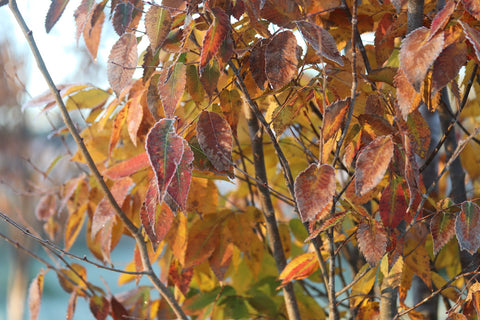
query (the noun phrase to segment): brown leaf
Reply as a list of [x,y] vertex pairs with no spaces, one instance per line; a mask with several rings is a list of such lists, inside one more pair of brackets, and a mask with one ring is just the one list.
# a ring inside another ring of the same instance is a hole
[[220,75],[220,72],[218,62],[215,60],[213,60],[213,63],[208,63],[203,70],[200,71],[200,81],[208,95],[211,97],[217,92],[217,86]]
[[41,302],[43,292],[44,278],[45,271],[42,270],[34,279],[30,285],[28,292],[28,303],[30,314],[30,320],[37,320],[40,310]]
[[47,194],[42,197],[37,205],[36,209],[35,210],[35,215],[37,219],[42,221],[46,221],[51,217],[57,213],[57,197],[55,194],[51,193],[52,194]]
[[397,98],[398,106],[402,115],[405,120],[409,113],[417,109],[421,101],[421,94],[416,92],[414,88],[408,80],[404,73],[403,69],[399,68],[395,76],[394,80],[394,84],[397,89]]
[[343,129],[341,124],[344,122],[345,116],[347,112],[350,105],[350,98],[348,98],[343,100],[339,100],[333,103],[326,108],[324,115],[323,138],[325,142],[327,141]]
[[67,311],[65,319],[68,320],[73,320],[76,307],[77,297],[76,291],[71,293],[70,298],[68,304]]
[[331,34],[326,30],[317,25],[307,21],[298,21],[296,23],[302,35],[306,42],[308,42],[317,53],[318,54],[343,66],[343,60],[338,50],[335,40]]
[[108,300],[104,297],[95,295],[96,296],[92,296],[89,300],[89,305],[90,309],[96,320],[105,320],[109,314],[110,312],[110,304]]
[[291,28],[295,25],[292,22],[301,18],[301,12],[298,5],[296,1],[290,0],[263,0],[261,3],[260,17],[265,19],[279,26],[284,27]]
[[462,0],[464,6],[467,11],[474,17],[478,20],[480,20],[480,4],[478,1],[474,0]]
[[46,18],[45,23],[46,32],[49,33],[50,31],[59,19],[63,13],[69,1],[70,0],[52,0],[51,4],[48,11]]
[[442,10],[439,11],[433,20],[430,27],[430,34],[429,39],[434,36],[437,32],[445,27],[454,11],[456,7],[457,3],[456,1],[448,1],[445,5]]
[[411,32],[403,41],[401,46],[399,55],[400,63],[400,67],[404,72],[407,79],[413,85],[414,89],[418,92],[428,70],[443,49],[444,39],[444,32],[439,32],[429,40],[430,30],[424,27],[421,27]]
[[336,185],[335,180],[335,169],[331,166],[326,164],[319,166],[312,164],[309,167],[299,174],[295,180],[294,187],[295,196],[297,200],[297,204],[299,209],[301,218],[303,222],[310,221],[316,218],[320,219],[324,217],[316,217],[318,213],[322,211],[328,204],[335,194]]
[[[477,57],[480,61],[480,31],[476,30],[466,23],[461,21],[459,21],[462,27],[467,38],[472,45],[475,51]],[[479,11],[480,13],[480,9],[479,7]]]
[[76,10],[74,14],[74,17],[76,22],[77,28],[76,33],[77,45],[81,34],[82,34],[84,30],[87,25],[87,23],[90,19],[91,14],[92,14],[95,2],[92,0],[82,0],[82,2]]
[[214,21],[212,25],[208,29],[203,41],[199,65],[200,73],[202,73],[205,67],[215,55],[219,49],[222,43],[230,30],[230,23],[229,19],[227,15],[220,7],[215,7],[211,9],[214,16]]
[[169,118],[173,117],[177,106],[184,92],[186,84],[186,68],[185,63],[179,62],[170,68],[163,69],[160,78],[158,82],[158,89],[161,100],[164,108],[165,116]]
[[199,264],[208,259],[212,255],[220,240],[218,236],[219,228],[219,224],[216,215],[209,215],[201,220],[197,220],[188,231],[188,235],[187,246],[185,254],[185,260],[183,264],[183,268],[189,268]]
[[429,126],[420,111],[416,110],[408,115],[406,125],[407,125],[408,133],[409,140],[412,145],[414,152],[420,156],[421,158],[425,158],[428,152],[431,138],[430,137],[430,131]]
[[132,3],[128,2],[123,2],[119,3],[115,6],[114,13],[112,20],[113,24],[115,30],[119,36],[123,35],[127,30],[127,28],[132,20],[132,13],[134,8]]
[[201,148],[215,168],[220,171],[227,171],[231,166],[231,161],[233,144],[232,131],[227,121],[217,113],[208,111],[202,111],[198,119],[197,126],[197,137]]
[[477,251],[480,246],[480,208],[477,204],[473,202],[468,201],[463,203],[462,204],[462,210],[457,216],[455,223],[455,229],[458,242],[461,250],[466,250],[472,255]]
[[382,193],[380,200],[379,206],[380,216],[382,220],[384,226],[392,228],[396,228],[403,219],[404,216],[406,215],[407,207],[406,197],[403,189],[401,183],[393,179],[390,184],[386,187]]
[[108,59],[107,75],[110,85],[116,94],[118,97],[122,90],[129,84],[137,65],[137,41],[135,35],[132,33],[125,33],[120,38],[113,46]]
[[147,35],[150,41],[150,45],[154,54],[159,48],[160,48],[167,37],[170,31],[172,23],[172,19],[169,10],[161,7],[152,5],[148,11],[145,16],[145,27]]
[[233,135],[236,136],[237,134],[237,127],[243,104],[243,100],[239,92],[235,89],[230,90],[226,89],[220,93],[220,105],[223,113],[232,130]]
[[381,66],[391,55],[394,49],[394,43],[395,37],[391,35],[390,30],[393,24],[394,18],[392,14],[387,12],[383,16],[379,22],[377,28],[375,32],[375,38],[374,42],[375,46],[375,55],[376,61],[378,66]]
[[252,48],[249,58],[250,70],[252,77],[257,85],[261,90],[265,90],[268,79],[265,70],[265,48],[267,43],[267,39],[262,39]]
[[129,136],[134,146],[138,145],[137,144],[137,134],[143,119],[143,106],[141,105],[142,93],[137,94],[128,101],[128,111],[126,120],[127,124],[127,128]]
[[455,216],[449,213],[439,212],[433,216],[430,222],[430,228],[432,236],[434,249],[433,249],[434,255],[437,255],[440,250],[452,239],[455,234]]
[[444,49],[436,60],[433,65],[432,82],[432,95],[444,87],[457,76],[462,66],[466,63],[467,59],[467,49],[465,43],[457,43],[451,45]]
[[362,196],[375,187],[383,178],[393,155],[393,142],[391,136],[380,136],[367,145],[360,153],[356,162],[357,173],[356,171],[355,190],[355,194]]
[[[87,48],[93,60],[96,61],[97,54],[100,41],[101,33],[103,25],[105,19],[105,15],[103,11],[100,11],[99,16],[93,22],[94,14],[90,14],[86,24],[83,30],[83,37]],[[101,4],[97,4],[93,12],[97,11],[97,8],[101,7]]]
[[290,31],[283,31],[274,36],[272,40],[268,44],[265,51],[265,69],[267,77],[274,90],[280,89],[281,88],[292,80],[296,74],[298,61],[297,58],[297,42],[294,34]]
[[386,232],[384,228],[377,220],[372,220],[367,222],[361,222],[358,226],[357,235],[358,245],[360,250],[369,264],[373,267],[378,263],[386,252],[387,240],[387,236]]

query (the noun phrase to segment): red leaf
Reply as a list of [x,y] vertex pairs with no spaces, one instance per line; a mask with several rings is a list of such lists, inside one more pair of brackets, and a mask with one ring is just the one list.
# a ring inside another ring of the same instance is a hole
[[173,212],[164,201],[157,209],[156,211],[153,229],[155,233],[156,240],[160,242],[165,238],[169,231],[172,225],[174,218],[175,218]]
[[184,63],[179,62],[170,68],[162,70],[160,78],[158,82],[158,87],[159,95],[163,105],[165,114],[167,118],[173,117],[177,106],[184,92],[185,87],[186,83],[186,67]]
[[375,32],[375,38],[374,42],[375,46],[375,53],[377,65],[380,66],[390,57],[394,49],[394,43],[395,37],[389,32],[393,24],[394,18],[391,13],[385,13],[379,22],[377,28]]
[[42,270],[34,279],[30,285],[28,292],[28,303],[30,314],[30,319],[35,320],[37,319],[40,311],[41,301],[42,296],[43,292],[44,277],[45,271]]
[[337,63],[343,66],[343,60],[337,48],[335,40],[331,34],[326,30],[317,25],[307,21],[299,21],[296,23],[305,41],[309,43],[316,52],[324,57]]
[[443,29],[448,22],[456,7],[457,3],[456,1],[448,1],[440,12],[439,11],[433,20],[430,27],[430,35],[428,39],[429,41],[439,30]]
[[115,6],[114,13],[112,20],[114,28],[118,35],[123,35],[127,30],[128,26],[132,20],[133,5],[129,2],[123,2],[119,3]]
[[192,279],[193,275],[193,268],[186,269],[182,269],[177,260],[174,259],[170,265],[168,275],[169,281],[173,282],[174,285],[185,295],[186,295],[189,289],[189,285]]
[[46,221],[51,217],[57,212],[57,198],[55,194],[45,194],[40,200],[35,210],[35,216],[36,216],[38,220]]
[[265,52],[265,69],[267,77],[274,90],[280,89],[282,87],[292,80],[296,74],[298,61],[297,58],[297,43],[296,38],[291,31],[283,31],[274,36],[267,46]]
[[46,18],[45,23],[46,32],[49,33],[50,31],[59,19],[63,13],[69,1],[70,0],[52,0],[51,4],[48,11]]
[[359,248],[369,264],[374,267],[381,259],[386,252],[387,240],[387,235],[382,225],[378,221],[374,220],[370,220],[369,222],[361,222],[358,227],[357,237]]
[[462,66],[466,63],[467,59],[467,52],[466,47],[464,43],[456,43],[446,47],[436,60],[433,66],[432,81],[432,96],[438,91],[444,87],[457,76]]
[[473,255],[477,250],[480,246],[480,208],[477,204],[473,202],[469,201],[462,203],[462,210],[457,216],[455,223],[455,227],[457,239],[459,243],[461,250],[465,250]]
[[125,33],[120,38],[113,46],[108,59],[107,75],[110,85],[116,94],[118,97],[121,91],[128,85],[134,73],[137,63],[137,41],[135,35],[132,33]]
[[[184,149],[184,153],[170,184],[167,191],[172,198],[176,204],[182,211],[186,212],[186,203],[191,181],[193,166],[194,155],[187,141],[183,139]],[[175,211],[175,208],[170,208],[174,211]]]
[[424,27],[422,27],[413,31],[403,40],[399,55],[400,63],[400,67],[404,72],[407,79],[413,86],[418,93],[421,85],[429,68],[441,52],[443,48],[444,40],[444,32],[439,32],[429,40],[430,30]]
[[407,204],[404,192],[402,185],[395,180],[391,180],[393,181],[383,190],[379,205],[379,209],[381,218],[384,226],[392,228],[396,228],[402,220],[406,213],[407,209]]
[[342,123],[344,122],[345,116],[347,112],[350,105],[350,98],[346,98],[348,99],[336,101],[326,108],[324,116],[323,137],[324,141],[326,142],[336,134],[342,129]]
[[279,279],[283,281],[279,287],[280,288],[284,286],[293,280],[297,280],[306,278],[309,276],[319,268],[318,260],[315,252],[308,252],[300,255],[295,258],[289,262],[279,276]]
[[[92,219],[91,234],[93,240],[97,234],[100,230],[104,228],[107,223],[110,223],[115,214],[114,210],[108,199],[104,197],[97,206]],[[122,205],[128,193],[133,182],[132,178],[127,177],[120,180],[115,181],[115,182],[111,189],[111,192],[119,206],[123,206]]]
[[391,136],[380,136],[367,145],[359,154],[356,164],[357,172],[356,171],[355,190],[356,194],[362,196],[375,187],[383,178],[393,155],[393,144]]
[[478,20],[480,20],[480,3],[476,0],[462,0],[464,6],[467,11],[474,17]]
[[231,166],[231,159],[232,155],[233,141],[231,129],[227,121],[220,115],[214,112],[202,111],[200,114],[197,124],[197,136],[199,144],[207,157],[216,169],[220,171],[228,171]]
[[104,297],[95,295],[90,298],[89,305],[90,309],[96,320],[105,320],[109,314],[110,312],[110,304],[108,300]]
[[[480,31],[476,30],[466,23],[461,21],[459,21],[462,27],[467,38],[472,45],[475,51],[477,57],[480,61]],[[479,11],[480,13],[480,9],[479,7]]]
[[163,201],[165,194],[181,160],[184,152],[184,148],[183,139],[176,134],[174,126],[175,120],[165,118],[158,121],[151,129],[147,136],[146,143],[146,148],[149,159],[157,180],[159,204]]
[[147,35],[150,41],[150,45],[154,54],[162,45],[169,33],[172,23],[172,19],[169,10],[156,6],[152,5],[148,11],[145,16],[145,27]]
[[119,163],[109,168],[105,171],[103,173],[105,176],[113,180],[120,179],[131,175],[149,166],[150,164],[147,153],[145,152],[140,154]]
[[140,210],[140,218],[143,226],[154,247],[160,242],[157,238],[155,234],[154,227],[156,213],[157,209],[158,199],[158,189],[157,184],[155,179],[152,179],[150,182],[146,192],[145,199],[142,206]]
[[449,213],[439,212],[432,217],[430,224],[430,228],[433,240],[434,249],[433,251],[435,255],[442,249],[455,234],[455,216]]
[[[320,166],[312,163],[309,167],[299,174],[295,180],[294,187],[295,195],[301,218],[303,222],[314,220],[316,215],[323,210],[334,196],[336,187],[335,178],[335,171],[333,167],[325,164]],[[318,217],[320,220],[322,217]]]
[[116,320],[124,320],[130,318],[131,318],[128,312],[124,306],[113,296],[112,296],[110,301],[111,307],[111,314],[113,319]]
[[215,18],[213,23],[208,29],[203,41],[202,48],[199,65],[200,73],[203,73],[203,70],[210,61],[218,51],[222,43],[226,37],[230,29],[230,23],[229,19],[227,15],[220,7],[215,7],[211,9],[213,14]]

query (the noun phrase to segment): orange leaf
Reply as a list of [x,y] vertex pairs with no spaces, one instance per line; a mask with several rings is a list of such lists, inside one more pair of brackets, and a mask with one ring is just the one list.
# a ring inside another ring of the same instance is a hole
[[241,114],[243,104],[243,100],[239,92],[235,89],[230,90],[226,89],[220,93],[220,105],[223,113],[232,130],[233,135],[236,136],[237,134],[237,128],[240,112]]
[[279,276],[279,279],[282,280],[281,285],[277,289],[281,288],[293,280],[297,280],[306,278],[316,271],[319,267],[318,259],[315,252],[307,252],[296,257],[288,263],[284,269]]
[[342,129],[342,123],[344,122],[345,116],[347,112],[350,105],[350,98],[346,98],[348,99],[340,100],[336,101],[326,108],[324,116],[323,137],[325,142],[327,141],[335,135],[336,135],[338,131]]
[[413,86],[418,93],[421,85],[429,68],[441,52],[443,48],[444,40],[444,32],[439,32],[429,40],[430,30],[424,27],[422,27],[413,31],[403,40],[399,55],[400,63],[400,67],[404,72],[407,79]]
[[199,264],[206,260],[211,256],[221,240],[218,236],[219,231],[218,215],[210,215],[203,218],[203,220],[197,220],[189,230],[188,234],[187,247],[185,251],[185,259],[183,266],[185,269]]
[[134,73],[137,63],[137,41],[134,33],[125,33],[120,38],[113,46],[108,59],[107,75],[110,85],[116,94],[118,97],[121,91],[128,85]]
[[230,29],[230,23],[229,19],[227,15],[222,9],[218,7],[211,8],[211,10],[215,18],[213,23],[208,29],[203,41],[202,48],[199,65],[200,73],[203,73],[203,70],[205,67],[218,51],[222,43],[226,37]]
[[265,69],[267,77],[274,90],[279,89],[285,85],[293,79],[297,71],[297,66],[298,62],[297,57],[297,39],[291,31],[283,31],[274,36],[267,46],[265,53]]
[[357,159],[356,166],[357,170],[355,184],[355,190],[356,194],[362,196],[372,189],[382,180],[384,175],[393,156],[393,144],[391,136],[382,136],[378,137],[365,147],[360,153]]
[[[310,221],[316,218],[317,214],[323,210],[334,196],[336,187],[335,180],[335,171],[333,167],[325,164],[320,166],[312,163],[309,167],[299,174],[295,180],[294,189],[301,218],[303,222]],[[323,217],[317,217],[317,219],[321,219]]]
[[358,244],[360,250],[369,264],[374,267],[381,259],[386,252],[387,242],[387,236],[386,232],[384,228],[377,220],[371,220],[367,222],[361,222],[358,226],[357,236]]
[[478,20],[480,20],[480,3],[476,0],[462,0],[464,6],[467,11],[474,17]]
[[103,173],[105,176],[113,180],[120,179],[131,175],[149,166],[150,165],[146,151],[140,154],[130,158],[115,165],[109,168],[105,171]]
[[45,22],[45,24],[46,32],[49,33],[50,31],[59,19],[63,13],[69,1],[70,0],[52,0],[51,4],[49,8]]
[[93,11],[93,9],[95,2],[92,0],[83,0],[81,4],[79,6],[75,11],[74,15],[77,27],[76,33],[77,45],[80,36],[83,32],[88,22]]
[[43,292],[44,277],[45,271],[42,270],[34,279],[30,285],[28,292],[28,303],[30,314],[30,319],[35,320],[37,319],[40,311],[41,301],[42,296]]
[[128,105],[127,120],[126,118],[127,125],[127,129],[131,140],[135,147],[137,144],[137,134],[143,119],[143,106],[141,105],[142,93],[136,95],[131,99],[129,101]]
[[[100,38],[103,24],[105,19],[105,15],[103,11],[100,11],[99,16],[93,22],[94,14],[90,14],[84,29],[83,30],[83,37],[87,48],[93,60],[96,61],[97,54],[100,41]],[[93,12],[96,12],[102,5],[97,3]]]

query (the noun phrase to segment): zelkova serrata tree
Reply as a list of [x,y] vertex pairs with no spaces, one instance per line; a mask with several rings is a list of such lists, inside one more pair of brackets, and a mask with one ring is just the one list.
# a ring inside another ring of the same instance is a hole
[[[462,269],[459,250],[474,254],[480,246],[478,179],[477,100],[468,98],[471,91],[478,93],[477,67],[480,57],[480,5],[472,0],[448,1],[438,8],[435,1],[425,1],[421,26],[407,30],[408,1],[242,1],[164,1],[160,4],[136,0],[99,2],[84,0],[76,10],[77,38],[82,37],[92,57],[96,58],[102,27],[108,19],[119,36],[108,57],[109,89],[104,90],[89,84],[55,86],[14,0],[8,4],[24,32],[52,92],[31,102],[50,108],[56,103],[79,150],[70,160],[90,168],[41,199],[39,208],[46,223],[57,223],[57,199],[62,201],[68,218],[58,231],[63,233],[63,244],[42,240],[2,213],[3,219],[33,237],[65,264],[61,269],[31,253],[58,274],[62,287],[73,296],[87,299],[95,319],[135,317],[140,318],[258,318],[321,319],[424,318],[416,309],[434,297],[442,296],[450,320],[476,317],[480,288],[476,280],[478,266]],[[87,281],[85,262],[120,272],[119,281],[123,283],[149,277],[152,287],[140,287],[122,301]],[[450,166],[459,159],[466,170],[469,200],[450,200]],[[423,103],[430,112],[440,110],[449,120],[436,147],[430,150],[430,128],[418,109]],[[123,270],[113,269],[110,254],[122,237],[134,237],[136,246],[131,248],[132,262]],[[70,263],[79,257],[68,252],[83,227],[91,254],[101,263],[86,259]],[[413,276],[417,275],[432,293],[412,306],[406,303]],[[44,270],[33,281],[29,297],[33,319],[38,314]],[[53,0],[46,19],[47,32],[54,26],[68,2]],[[436,155],[440,156],[439,172],[426,189],[420,175]],[[83,110],[84,122],[77,126],[68,114],[75,109]],[[457,147],[444,153],[441,147],[448,136]],[[361,34],[373,33],[374,45],[364,45]],[[442,92],[449,92],[451,110],[443,107]],[[217,181],[233,182],[228,192],[222,190]],[[132,79],[135,69],[143,68],[143,78]],[[139,43],[148,44],[146,51],[138,52]],[[146,295],[151,303],[139,303]],[[457,127],[458,135],[448,135]]]

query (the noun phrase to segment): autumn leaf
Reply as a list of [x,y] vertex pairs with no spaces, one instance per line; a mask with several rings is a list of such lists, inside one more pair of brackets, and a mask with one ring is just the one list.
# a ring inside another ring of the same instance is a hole
[[377,65],[381,66],[391,55],[394,49],[394,43],[395,37],[390,34],[389,32],[392,26],[394,19],[393,15],[390,13],[385,13],[382,17],[378,24],[377,28],[375,32],[375,38],[374,42],[375,46],[375,54]]
[[81,265],[76,263],[72,263],[68,269],[64,268],[60,269],[61,272],[57,273],[58,280],[61,286],[67,293],[71,293],[75,290],[79,296],[86,296],[82,289],[86,290],[87,273],[86,269]]
[[474,17],[478,20],[480,20],[480,4],[475,0],[462,0],[464,6],[467,11]]
[[390,184],[386,187],[382,193],[380,200],[379,206],[380,216],[382,220],[384,226],[392,228],[396,228],[402,220],[405,215],[407,210],[407,206],[406,197],[403,189],[401,183],[393,179]]
[[350,98],[348,98],[343,100],[339,100],[333,103],[326,108],[324,114],[323,137],[324,141],[327,141],[339,132],[342,128],[342,123],[344,122],[345,116],[347,112],[350,105]]
[[92,296],[89,300],[89,305],[90,309],[96,320],[105,320],[109,314],[110,312],[110,304],[108,300],[105,297],[96,295]]
[[439,212],[432,217],[430,224],[430,230],[432,235],[433,243],[433,249],[434,255],[437,255],[440,250],[447,244],[450,239],[452,239],[455,234],[455,216],[449,213]]
[[461,250],[465,250],[473,255],[477,251],[480,246],[480,208],[477,204],[473,202],[468,201],[463,203],[461,212],[457,214],[455,225],[455,229],[458,242],[460,246]]
[[151,129],[147,136],[146,143],[146,148],[149,159],[157,180],[159,204],[162,202],[167,191],[169,185],[174,176],[178,166],[181,161],[184,151],[184,146],[183,139],[176,134],[174,126],[176,120],[164,118],[158,121]]
[[214,112],[206,111],[202,111],[198,119],[197,126],[197,136],[199,144],[207,157],[216,169],[220,171],[228,171],[231,166],[231,160],[233,144],[233,141],[231,129],[226,119]]
[[237,126],[239,121],[239,117],[241,113],[243,104],[243,100],[238,90],[233,89],[231,90],[223,90],[220,94],[220,105],[223,113],[232,130],[232,133],[235,137],[237,134]]
[[203,70],[200,70],[200,81],[209,97],[212,97],[217,91],[217,87],[218,81],[220,77],[220,72],[218,62],[214,59],[212,63],[208,63]]
[[150,41],[150,45],[154,54],[162,45],[169,33],[172,23],[172,19],[169,10],[161,7],[152,5],[148,11],[145,16],[145,27],[147,35]]
[[466,63],[467,59],[467,49],[465,43],[456,43],[445,48],[436,60],[433,65],[432,82],[432,95],[433,95],[444,87],[457,76],[462,66]]
[[140,210],[139,216],[143,227],[144,227],[145,231],[151,242],[154,247],[161,241],[157,239],[154,228],[157,209],[158,199],[158,188],[157,184],[156,179],[152,179],[148,185],[145,195],[145,199]]
[[370,292],[374,286],[378,268],[370,268],[370,264],[364,264],[360,269],[354,279],[354,283],[352,287],[352,298],[350,301],[350,307],[357,307],[361,302],[365,300],[366,297]]
[[41,301],[43,293],[45,271],[42,270],[34,279],[30,285],[28,291],[28,305],[30,313],[30,319],[35,320],[37,319],[40,311]]
[[298,61],[297,58],[297,42],[294,34],[290,31],[284,31],[275,35],[265,48],[265,71],[268,79],[274,90],[280,89],[281,88],[293,79],[296,74]]
[[433,20],[430,27],[430,35],[428,39],[429,40],[434,36],[436,35],[439,30],[443,29],[448,22],[455,9],[457,5],[457,2],[453,1],[448,1],[445,5],[442,10],[439,11]]
[[123,2],[119,3],[115,6],[114,13],[112,20],[113,24],[115,30],[119,36],[123,35],[127,30],[128,26],[132,20],[132,13],[134,8],[132,3],[128,2]]
[[135,147],[137,144],[137,134],[143,119],[143,106],[141,105],[142,93],[138,93],[130,99],[128,103],[128,109],[126,121],[127,123],[127,129],[130,139]]
[[429,149],[430,143],[430,135],[431,135],[428,123],[426,121],[420,111],[416,110],[408,115],[406,124],[407,126],[409,139],[416,154],[422,158],[426,157]]
[[315,252],[308,252],[300,255],[296,257],[288,263],[281,273],[280,272],[279,279],[282,281],[280,286],[277,289],[277,290],[290,282],[294,280],[298,280],[306,278],[316,271],[319,267],[318,259]]
[[35,215],[37,219],[42,221],[46,221],[51,217],[57,213],[57,197],[54,193],[51,193],[44,195],[40,200],[35,210]]
[[230,30],[230,23],[229,19],[227,15],[220,7],[215,7],[210,10],[214,16],[214,21],[207,31],[203,41],[200,58],[199,69],[202,74],[205,67],[215,55],[219,49],[222,43]]
[[358,226],[357,235],[358,245],[360,250],[364,256],[367,261],[371,266],[375,266],[381,259],[386,252],[387,242],[387,235],[385,230],[383,226],[377,220],[371,220],[366,222],[361,222]]
[[52,1],[49,8],[45,22],[45,24],[46,32],[49,33],[50,31],[59,19],[63,13],[69,1],[70,0],[52,0]]
[[[328,204],[335,194],[336,185],[335,180],[335,171],[333,167],[325,164],[320,166],[312,163],[309,167],[299,174],[295,180],[294,187],[295,195],[301,218],[303,222],[310,221],[316,218],[317,214],[323,210]],[[317,217],[318,219],[323,217]]]
[[137,63],[137,41],[135,35],[132,33],[125,33],[120,38],[113,46],[108,59],[107,75],[110,85],[118,97],[121,91],[128,85],[134,73]]
[[356,194],[362,196],[372,189],[382,180],[384,175],[393,156],[393,144],[391,136],[380,136],[368,144],[359,154],[356,163],[356,171],[355,190]]
[[428,70],[443,49],[444,40],[444,36],[443,32],[439,32],[429,40],[430,30],[424,27],[422,27],[413,31],[403,40],[399,54],[400,64],[400,69],[402,69],[406,77],[413,87],[418,92]]
[[[479,59],[480,61],[480,31],[477,30],[473,28],[468,24],[464,22],[460,21],[459,22],[462,27],[467,38],[472,45],[476,54],[478,60]],[[479,16],[480,14],[480,5],[479,7]]]
[[[181,161],[178,165],[177,169],[173,178],[167,190],[172,199],[181,211],[185,212],[188,193],[190,188],[193,166],[194,155],[187,141],[183,139],[184,149]],[[175,211],[175,208],[170,208],[174,211]]]
[[165,116],[169,118],[173,117],[177,106],[183,94],[185,88],[186,82],[186,68],[185,63],[179,62],[170,68],[165,68],[161,74],[160,78],[158,82],[158,89],[161,100],[164,108]]
[[265,90],[267,82],[268,81],[265,69],[265,48],[267,44],[267,39],[262,39],[252,48],[249,58],[250,71],[252,76],[256,84],[261,90]]
[[216,215],[210,215],[207,217],[196,221],[189,230],[188,233],[187,247],[185,251],[185,259],[183,263],[183,268],[189,268],[199,264],[208,259],[213,253],[220,241],[218,235],[220,224],[218,223]]
[[89,21],[92,14],[95,3],[93,0],[82,0],[81,4],[79,6],[75,11],[74,16],[76,22],[77,28],[76,33],[77,45],[81,34],[83,33],[88,21]]
[[309,43],[316,52],[320,55],[343,66],[343,60],[338,50],[335,40],[329,32],[317,25],[307,21],[298,21],[296,23],[305,41]]
[[101,4],[97,4],[94,9],[92,14],[90,14],[86,24],[83,30],[83,37],[87,48],[93,60],[96,61],[98,49],[100,42],[101,33],[105,17],[103,9],[99,14],[95,21],[93,19],[95,18],[93,13],[95,13],[100,7],[101,9]]

